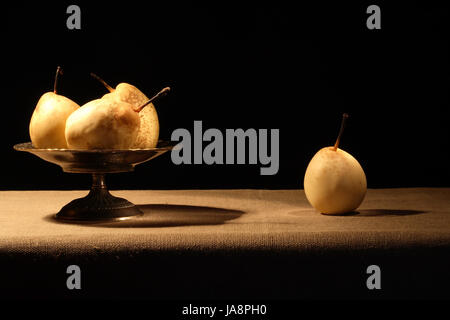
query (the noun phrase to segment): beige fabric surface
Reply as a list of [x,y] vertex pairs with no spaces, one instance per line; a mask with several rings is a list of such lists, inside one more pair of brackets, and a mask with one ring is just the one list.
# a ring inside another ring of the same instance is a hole
[[450,246],[450,188],[413,188],[408,189],[370,189],[358,213],[344,216],[326,216],[320,214],[310,207],[302,190],[236,190],[110,191],[113,195],[125,198],[138,205],[145,212],[144,216],[133,220],[100,224],[71,224],[55,222],[52,217],[64,205],[74,199],[86,195],[88,191],[0,191],[0,252],[81,253],[111,252],[117,250],[165,250],[169,249],[192,250],[248,249],[255,250],[275,249],[284,250],[311,250],[333,248],[387,248],[411,246]]

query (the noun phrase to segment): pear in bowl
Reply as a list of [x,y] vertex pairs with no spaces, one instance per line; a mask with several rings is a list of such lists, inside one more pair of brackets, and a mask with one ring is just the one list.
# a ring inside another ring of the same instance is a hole
[[[139,113],[140,121],[140,127],[135,141],[131,147],[134,148],[152,148],[156,147],[159,137],[159,129],[160,131],[158,115],[155,106],[151,103]],[[150,99],[136,87],[127,83],[119,83],[114,89],[102,79],[91,72],[91,75],[103,84],[107,88],[110,93],[104,95],[103,98],[112,98],[129,103],[135,108],[138,108]]]
[[57,94],[57,85],[58,77],[62,72],[60,67],[58,67],[56,72],[53,92],[45,92],[40,98],[33,112],[29,125],[29,133],[32,144],[36,148],[56,148],[63,149],[67,148],[67,145],[65,137],[65,127],[67,118],[76,110],[79,108],[79,105],[67,97]]
[[105,96],[100,99],[96,99],[87,103],[71,114],[66,121],[65,136],[69,148],[74,149],[135,149],[141,126],[141,120],[140,113],[156,99],[168,92],[171,88],[165,88],[156,95],[138,107],[122,100],[113,95]]
[[72,149],[129,149],[136,140],[140,125],[139,115],[135,112],[130,104],[110,98],[103,98],[90,101],[71,114],[66,121],[65,135],[68,147]]

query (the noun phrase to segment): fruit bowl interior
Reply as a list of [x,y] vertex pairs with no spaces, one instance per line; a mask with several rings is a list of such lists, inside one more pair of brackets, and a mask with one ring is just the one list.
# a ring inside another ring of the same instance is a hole
[[89,193],[86,197],[73,200],[62,208],[55,216],[56,219],[73,222],[92,222],[110,220],[121,220],[141,215],[142,213],[137,206],[125,199],[116,197],[110,194],[105,182],[105,174],[110,173],[126,172],[133,171],[135,166],[139,164],[150,160],[174,148],[176,143],[168,141],[159,141],[156,148],[143,149],[113,150],[84,150],[62,149],[44,149],[34,148],[30,142],[18,144],[14,145],[15,150],[31,153],[44,160],[60,166],[64,172],[77,173],[85,173],[92,174],[92,185]]

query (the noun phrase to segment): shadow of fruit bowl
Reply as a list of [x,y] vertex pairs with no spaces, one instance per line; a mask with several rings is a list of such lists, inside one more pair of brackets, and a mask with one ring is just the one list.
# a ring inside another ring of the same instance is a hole
[[[137,216],[130,219],[119,221],[103,221],[87,222],[69,222],[73,224],[96,227],[125,228],[148,228],[173,227],[203,225],[219,225],[231,220],[238,218],[245,213],[244,211],[231,209],[203,206],[168,204],[143,204],[136,206],[144,213],[140,216]],[[53,214],[45,217],[45,220],[55,223],[68,224],[68,222],[62,222],[55,219]]]

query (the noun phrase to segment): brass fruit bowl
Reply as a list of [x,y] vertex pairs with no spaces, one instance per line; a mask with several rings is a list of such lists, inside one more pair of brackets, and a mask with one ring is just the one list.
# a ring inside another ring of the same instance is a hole
[[165,141],[159,141],[157,148],[143,149],[109,150],[105,149],[99,150],[50,149],[44,149],[34,148],[30,142],[13,145],[15,150],[32,153],[42,159],[60,166],[64,172],[77,173],[85,173],[92,174],[93,182],[89,194],[83,198],[76,199],[67,204],[56,214],[55,218],[67,221],[93,221],[122,220],[143,214],[137,206],[125,199],[112,196],[109,192],[105,183],[105,174],[109,173],[128,172],[133,171],[135,166],[139,164],[155,158],[172,149],[177,143]]

